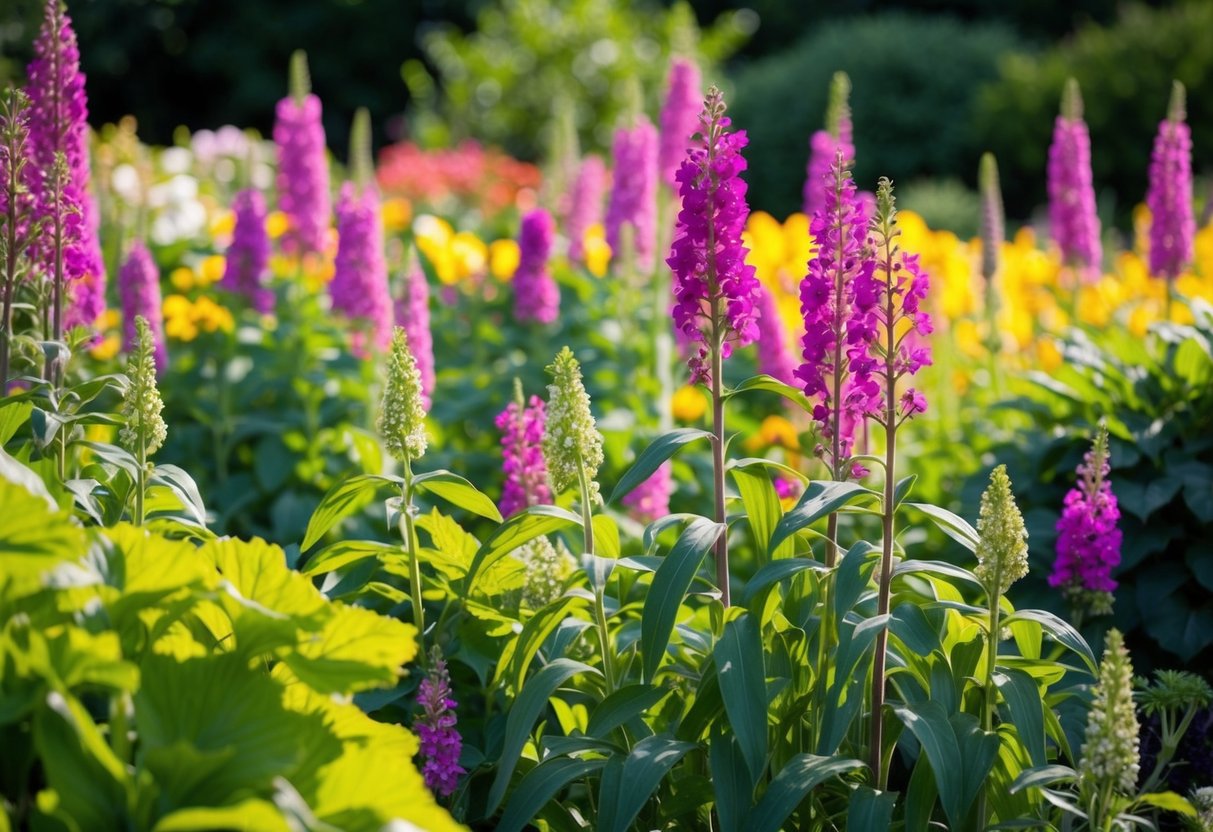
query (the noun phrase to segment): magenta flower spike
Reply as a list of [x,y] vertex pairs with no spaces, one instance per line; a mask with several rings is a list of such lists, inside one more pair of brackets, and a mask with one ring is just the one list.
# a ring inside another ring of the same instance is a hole
[[1101,270],[1102,250],[1091,167],[1090,140],[1087,127],[1082,117],[1082,98],[1077,82],[1069,78],[1062,104],[1062,111],[1057,117],[1048,157],[1048,188],[1050,225],[1053,238],[1061,252],[1063,262],[1073,268],[1083,281],[1090,282],[1098,279]]
[[552,249],[554,233],[554,223],[550,214],[544,209],[536,209],[523,216],[519,237],[519,263],[512,282],[515,293],[514,314],[516,321],[549,324],[556,320],[559,312],[560,298],[559,289],[550,275],[548,264]]
[[640,116],[631,128],[622,127],[616,130],[612,147],[613,173],[613,184],[608,200],[605,221],[606,241],[616,255],[621,252],[622,230],[625,224],[632,226],[635,264],[639,271],[647,273],[653,269],[656,243],[656,200],[658,169],[658,141],[656,129],[645,117]]
[[1194,254],[1195,220],[1193,209],[1193,190],[1191,166],[1192,145],[1189,127],[1186,123],[1185,93],[1183,85],[1175,81],[1167,118],[1160,123],[1153,149],[1149,171],[1149,187],[1146,202],[1151,214],[1148,260],[1151,274],[1172,282],[1191,264]]
[[379,197],[376,188],[371,183],[360,187],[353,182],[346,182],[342,187],[337,206],[338,245],[334,265],[334,275],[329,287],[333,309],[369,328],[371,344],[366,343],[362,333],[355,333],[354,349],[364,355],[370,345],[385,352],[392,341],[393,309],[389,292]]
[[429,304],[429,288],[425,273],[414,250],[409,257],[400,293],[395,300],[395,323],[404,328],[408,344],[420,374],[425,407],[428,411],[435,381],[434,359]]
[[661,465],[643,482],[623,497],[621,501],[635,520],[647,524],[666,516],[670,513],[669,502],[672,486],[672,465],[667,461]]
[[154,342],[154,357],[157,373],[163,372],[167,364],[167,354],[165,341],[159,271],[149,251],[141,241],[136,241],[132,245],[127,258],[119,273],[119,289],[123,312],[124,326],[124,350],[132,355],[138,343],[136,319],[141,316],[147,320]]
[[448,668],[435,647],[428,674],[419,684],[417,701],[421,710],[414,723],[414,729],[420,741],[420,753],[424,761],[422,772],[426,784],[435,794],[445,797],[454,792],[460,777],[466,773],[459,763],[463,740],[457,729],[456,701],[452,698]]
[[278,160],[277,184],[279,207],[289,220],[289,227],[283,238],[283,248],[290,253],[300,255],[324,251],[331,213],[330,185],[325,133],[322,121],[322,106],[318,97],[311,93],[305,54],[300,51],[291,56],[291,94],[277,103],[273,134]]
[[256,189],[243,189],[235,195],[233,206],[235,221],[231,243],[226,253],[225,269],[221,284],[224,289],[244,296],[255,310],[263,315],[274,312],[274,294],[266,285],[268,274],[267,266],[270,254],[270,242],[266,229],[266,207],[264,197]]
[[550,503],[552,498],[548,484],[546,463],[543,451],[543,440],[546,421],[545,402],[536,395],[524,404],[521,387],[517,385],[515,399],[496,418],[496,425],[502,433],[501,440],[505,481],[499,508],[503,517],[508,517],[529,506]]
[[803,211],[810,219],[829,202],[829,191],[832,186],[830,174],[837,153],[841,150],[846,166],[854,165],[855,156],[851,112],[849,107],[850,81],[845,72],[836,72],[832,80],[826,118],[826,129],[815,131],[810,139],[810,155],[803,192]]
[[676,175],[692,141],[692,137],[698,127],[702,99],[701,78],[698,66],[691,59],[679,57],[672,59],[669,72],[667,95],[659,117],[660,129],[660,144],[658,166],[661,180],[673,188],[677,187]]
[[759,286],[757,309],[759,314],[758,327],[759,332],[756,344],[759,371],[787,384],[796,384],[796,365],[792,352],[789,348],[782,321],[778,312],[773,294],[768,286]]
[[587,229],[601,221],[603,202],[607,176],[605,165],[600,157],[591,155],[584,158],[579,167],[568,201],[569,206],[565,230],[568,240],[568,255],[570,260],[582,263],[584,256],[584,237]]

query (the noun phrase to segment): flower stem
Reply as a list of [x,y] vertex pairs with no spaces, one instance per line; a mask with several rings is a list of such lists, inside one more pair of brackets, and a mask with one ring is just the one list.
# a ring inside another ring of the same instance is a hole
[[402,501],[401,510],[404,541],[409,563],[410,575],[410,590],[413,613],[419,647],[419,655],[423,666],[428,666],[428,659],[424,646],[425,625],[420,564],[412,511],[413,478],[410,463],[406,461],[404,467],[404,482],[402,488]]
[[[719,316],[714,314],[712,357],[711,382],[713,413],[713,442],[714,520],[722,525],[726,523],[725,495],[724,426],[724,403],[722,385],[723,362],[720,333]],[[731,605],[727,536],[727,526],[720,534],[714,545],[718,585],[721,592],[722,605],[727,609]]]
[[[611,644],[605,609],[604,586],[594,586],[594,614],[600,649],[602,656],[604,677],[608,696],[616,690],[616,680],[613,651]],[[583,462],[579,455],[577,465],[584,540],[585,554],[593,558],[594,548],[592,504],[589,482]]]

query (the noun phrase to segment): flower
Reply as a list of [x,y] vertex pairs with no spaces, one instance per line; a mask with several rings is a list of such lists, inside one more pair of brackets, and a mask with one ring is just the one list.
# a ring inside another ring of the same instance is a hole
[[159,271],[149,251],[142,242],[136,241],[132,246],[125,263],[120,271],[119,286],[124,318],[124,338],[125,350],[132,354],[139,344],[138,319],[147,322],[153,342],[154,361],[157,372],[163,371],[167,364],[167,355],[165,346]]
[[399,294],[395,300],[394,315],[396,322],[404,329],[411,353],[415,359],[421,380],[424,406],[428,409],[435,381],[429,302],[429,289],[425,274],[414,251],[409,257]]
[[622,498],[622,503],[629,509],[629,513],[640,522],[649,523],[669,514],[669,501],[672,484],[672,465],[666,461],[656,469],[651,475]]
[[547,471],[543,448],[546,421],[544,402],[537,396],[532,396],[528,402],[524,403],[520,384],[516,382],[515,399],[496,417],[495,424],[502,433],[503,468],[505,479],[500,506],[501,515],[507,517],[529,506],[550,503],[551,496],[547,481]]
[[593,276],[601,278],[605,275],[613,254],[612,250],[605,240],[605,229],[601,224],[595,223],[586,229],[583,238],[584,261],[587,269]]
[[274,308],[274,294],[265,286],[270,250],[270,241],[266,229],[266,208],[263,196],[254,189],[244,189],[237,193],[234,200],[235,224],[232,235],[232,241],[226,253],[226,260],[221,284],[225,289],[243,295],[260,314],[270,314]]
[[520,250],[516,241],[509,239],[500,239],[492,242],[488,248],[489,269],[494,278],[502,282],[506,282],[512,279],[516,273],[520,260]]
[[633,229],[635,266],[643,273],[652,270],[656,241],[657,134],[652,124],[641,115],[632,127],[620,127],[615,133],[612,148],[613,172],[613,186],[609,195],[605,219],[606,239],[613,252],[621,253],[622,229],[627,224]]
[[578,482],[583,473],[592,499],[597,498],[598,486],[595,480],[599,468],[603,462],[603,440],[590,409],[590,398],[584,387],[579,362],[566,345],[547,368],[554,381],[548,387],[549,395],[543,444],[543,449],[553,494],[560,494]]
[[119,433],[119,443],[127,450],[137,454],[142,450],[144,458],[149,457],[162,446],[167,436],[167,429],[161,414],[163,403],[156,383],[155,344],[150,326],[145,318],[139,316],[134,319],[135,337],[134,347],[128,360],[127,371],[129,382],[123,401],[121,412],[125,422]]
[[758,292],[757,310],[759,315],[759,331],[757,345],[758,366],[759,371],[787,384],[794,384],[796,367],[792,353],[789,349],[772,291],[760,285]]
[[[346,182],[342,187],[337,207],[338,244],[334,265],[335,271],[329,287],[333,308],[369,326],[372,343],[380,349],[386,348],[392,337],[393,311],[388,284],[378,193],[371,184],[360,188],[354,182]],[[362,351],[362,340],[355,336],[355,349]]]
[[557,548],[547,536],[540,536],[513,551],[511,555],[525,564],[524,581],[521,600],[523,605],[536,611],[559,598],[563,590],[564,583],[575,569],[575,560],[562,544]]
[[682,422],[696,422],[704,416],[707,406],[702,390],[694,386],[687,385],[681,387],[674,392],[671,398],[671,412],[675,419]]
[[421,711],[413,725],[420,741],[420,753],[424,760],[422,771],[427,787],[440,796],[449,796],[457,787],[459,778],[467,772],[458,764],[463,740],[456,728],[457,720],[455,709],[458,703],[451,696],[449,672],[439,650],[435,646],[427,676],[420,682],[417,698]]
[[1063,511],[1056,524],[1057,538],[1056,548],[1057,554],[1049,584],[1063,589],[1067,596],[1080,601],[1097,615],[1110,613],[1117,583],[1111,576],[1111,570],[1120,563],[1122,536],[1118,523],[1120,515],[1117,498],[1112,491],[1108,475],[1110,470],[1107,426],[1100,425],[1093,442],[1077,469],[1078,481],[1065,497]]
[[830,172],[836,156],[841,151],[845,165],[849,166],[854,163],[855,153],[852,136],[852,122],[848,100],[851,87],[849,77],[843,72],[836,72],[832,80],[826,118],[826,129],[814,132],[810,140],[810,155],[803,192],[803,213],[811,218],[829,203]]
[[387,367],[387,375],[377,427],[389,454],[407,466],[424,455],[427,445],[425,424],[426,412],[424,406],[421,379],[415,360],[409,349],[406,332],[403,327],[394,327]]
[[677,187],[676,175],[692,141],[692,137],[698,125],[701,97],[701,79],[698,66],[691,60],[679,57],[672,60],[670,65],[666,98],[659,117],[660,131],[660,144],[658,166],[661,179],[672,187]]
[[977,525],[978,541],[975,551],[978,563],[973,572],[991,596],[1003,596],[1012,583],[1028,573],[1027,542],[1028,535],[1021,512],[1015,502],[1005,465],[998,465],[991,473],[989,485],[982,494]]
[[1175,81],[1167,118],[1160,123],[1153,149],[1149,171],[1149,187],[1146,202],[1152,216],[1149,237],[1149,266],[1151,274],[1171,280],[1176,279],[1192,261],[1194,254],[1195,221],[1192,202],[1191,143],[1190,131],[1186,122],[1184,85]]
[[1099,787],[1106,784],[1122,794],[1133,794],[1140,768],[1138,741],[1140,729],[1133,700],[1131,662],[1120,632],[1114,628],[1107,632],[1104,655],[1099,668],[1099,678],[1094,690],[1094,699],[1088,718],[1079,768],[1082,776],[1092,778]]
[[569,207],[567,215],[565,233],[568,240],[568,256],[572,261],[583,262],[586,253],[584,241],[587,230],[600,222],[602,211],[602,203],[607,175],[605,165],[600,157],[591,155],[584,158],[579,167],[568,200]]
[[1102,250],[1091,168],[1090,141],[1087,127],[1082,118],[1082,98],[1077,82],[1071,78],[1066,85],[1061,114],[1057,117],[1048,157],[1048,186],[1050,226],[1052,235],[1061,252],[1063,262],[1075,268],[1084,281],[1091,282],[1098,279],[1101,267]]
[[745,198],[747,185],[739,176],[747,167],[740,151],[748,142],[744,131],[729,132],[725,129],[731,124],[721,92],[713,86],[706,97],[700,119],[701,132],[676,175],[682,204],[667,265],[674,271],[676,303],[672,313],[678,330],[689,342],[699,342],[699,349],[689,360],[693,382],[706,382],[710,377],[709,357],[719,351],[720,361],[730,356],[733,345],[744,346],[759,338],[757,306],[760,288],[753,266],[746,263],[747,250],[741,238],[749,211]]
[[277,187],[280,211],[290,220],[282,239],[284,250],[297,254],[324,251],[330,216],[329,174],[321,103],[318,97],[311,93],[305,53],[295,52],[291,62],[291,94],[277,103],[273,134],[278,160]]
[[559,290],[548,270],[548,261],[551,254],[554,230],[554,223],[551,216],[546,210],[536,209],[523,216],[519,237],[519,262],[513,280],[515,294],[514,313],[516,321],[549,324],[556,320],[559,312],[560,296]]

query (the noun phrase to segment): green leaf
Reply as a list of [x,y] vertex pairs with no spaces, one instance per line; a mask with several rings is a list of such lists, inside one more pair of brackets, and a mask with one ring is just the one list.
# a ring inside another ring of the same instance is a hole
[[47,509],[53,512],[58,510],[59,506],[50,493],[46,485],[37,473],[7,453],[0,446],[0,480],[22,488],[30,494],[43,500]]
[[[756,470],[734,466],[728,469],[738,488],[755,543],[756,552],[767,553],[770,540],[776,526],[783,516],[781,503],[765,469],[759,466]],[[775,559],[790,557],[794,552],[793,540],[785,540],[770,556]]]
[[640,650],[642,658],[643,680],[651,682],[663,658],[682,602],[705,556],[722,533],[724,526],[702,518],[696,518],[683,532],[674,546],[658,568],[645,599],[641,622]]
[[78,829],[120,829],[128,826],[124,810],[129,784],[123,763],[114,754],[84,707],[75,699],[57,692],[49,692],[42,706],[36,709],[33,721],[34,742],[46,781],[53,793],[44,792],[38,795],[38,806],[49,814],[70,819]]
[[621,554],[620,536],[618,526],[610,516],[603,514],[597,514],[592,517],[592,527],[594,535],[594,545],[596,556],[612,560],[618,559]]
[[318,633],[303,635],[297,649],[286,653],[282,660],[300,680],[318,692],[326,694],[350,694],[373,688],[392,686],[402,674],[402,666],[415,657],[417,650],[417,633],[414,626],[361,607],[334,605],[334,613]]
[[163,464],[156,466],[149,481],[149,485],[160,485],[169,489],[180,501],[188,516],[204,528],[206,524],[206,509],[196,483],[187,472],[175,465]]
[[310,577],[328,573],[368,558],[382,558],[389,555],[400,555],[403,547],[399,544],[389,544],[376,541],[352,540],[340,540],[322,549],[307,560],[301,573]]
[[746,585],[741,597],[741,605],[749,607],[756,598],[778,583],[806,570],[826,571],[827,567],[818,561],[807,558],[796,557],[775,560],[758,570]]
[[757,391],[770,392],[781,396],[799,407],[807,413],[812,414],[813,406],[805,396],[802,390],[793,386],[780,381],[768,375],[760,374],[747,379],[731,390],[725,393],[725,399],[746,392]]
[[3,576],[0,580],[0,599],[13,599],[36,592],[45,586],[56,569],[76,567],[69,562],[86,551],[88,537],[67,512],[51,510],[45,499],[6,479],[0,478],[0,548],[0,561],[3,565]]
[[547,638],[569,615],[571,611],[584,605],[585,599],[574,596],[566,596],[557,599],[537,611],[524,625],[516,639],[512,640],[501,655],[493,681],[494,685],[504,679],[512,691],[517,692],[522,690],[527,671],[534,656]]
[[258,798],[248,798],[231,806],[217,807],[195,807],[177,810],[161,818],[153,828],[151,832],[210,832],[227,829],[257,829],[266,832],[288,832],[291,828],[277,807],[271,802]]
[[499,523],[503,519],[497,507],[490,498],[477,489],[470,481],[447,470],[438,470],[414,476],[413,485],[446,501],[457,507]]
[[867,832],[887,832],[891,823],[897,795],[895,792],[877,791],[867,786],[858,786],[850,797],[845,828]]
[[336,525],[369,503],[377,491],[387,485],[398,485],[396,479],[379,475],[358,475],[336,485],[325,494],[310,518],[300,550],[306,552]]
[[896,507],[900,506],[912,488],[917,479],[917,474],[911,474],[897,482],[895,486],[893,505]]
[[1165,791],[1167,792],[1142,794],[1137,798],[1137,802],[1161,809],[1165,811],[1175,812],[1187,817],[1197,817],[1197,812],[1188,800],[1173,791]]
[[697,746],[692,743],[679,741],[665,735],[648,736],[636,744],[626,758],[612,757],[608,762],[601,778],[597,827],[598,832],[625,832],[632,824],[651,795],[671,768],[688,752]]
[[566,757],[554,757],[545,760],[526,774],[519,783],[496,826],[497,832],[520,832],[555,796],[559,791],[573,781],[586,776],[602,768],[606,763],[606,759],[577,759]]
[[29,419],[33,408],[32,402],[18,400],[0,402],[0,450]]
[[1023,770],[1015,779],[1009,787],[1011,794],[1030,788],[1041,788],[1059,782],[1070,782],[1078,779],[1078,773],[1072,768],[1061,765],[1044,765]]
[[549,699],[560,685],[576,674],[587,673],[601,675],[598,670],[588,665],[568,659],[561,658],[555,660],[544,667],[523,686],[520,694],[508,710],[502,751],[497,763],[497,774],[490,789],[486,809],[486,815],[493,815],[500,806],[512,774],[532,728]]
[[1082,658],[1092,675],[1097,675],[1097,663],[1090,647],[1082,636],[1070,624],[1054,614],[1043,610],[1026,609],[1028,610],[1018,610],[1004,620],[1004,625],[1009,626],[1018,621],[1025,620],[1037,622],[1058,642]]
[[585,734],[591,737],[604,738],[617,728],[653,707],[670,692],[667,688],[644,684],[632,684],[619,689],[607,697],[593,709]]
[[712,434],[705,430],[690,428],[679,428],[660,435],[649,444],[619,481],[607,502],[611,504],[634,489],[649,478],[660,466],[670,458],[684,445],[701,438],[712,438]]
[[769,553],[776,551],[782,542],[800,530],[809,526],[816,521],[865,496],[872,497],[874,493],[855,482],[813,481],[805,490],[796,506],[786,513],[776,525],[768,544]]
[[475,554],[464,581],[464,595],[470,594],[480,573],[501,558],[531,540],[569,526],[581,526],[583,520],[580,516],[560,507],[548,505],[538,505],[528,507],[506,519],[493,533]]
[[744,613],[726,623],[723,634],[712,650],[723,700],[730,725],[739,742],[752,782],[758,782],[765,768],[768,744],[767,739],[767,716],[768,706],[762,641],[757,621],[753,616]]
[[720,832],[742,832],[745,818],[752,805],[753,784],[735,735],[723,733],[720,722],[713,722],[709,751],[712,782],[715,794],[715,806],[720,823]]
[[994,681],[1006,701],[1012,722],[1021,741],[1027,750],[1032,766],[1044,766],[1047,762],[1045,745],[1044,704],[1035,680],[1023,670],[1008,668],[995,672]]
[[808,754],[797,754],[789,760],[771,782],[759,802],[750,813],[745,824],[745,832],[778,832],[791,814],[813,788],[831,778],[864,767],[859,760],[834,757],[824,757]]
[[966,520],[947,510],[931,504],[923,503],[907,503],[912,507],[927,515],[941,531],[964,546],[970,551],[975,551],[979,537],[978,533]]
[[964,815],[968,807],[964,800],[964,779],[961,750],[945,709],[938,701],[929,700],[912,705],[893,705],[894,712],[920,743],[934,773],[940,799],[952,827],[957,828],[963,825]]

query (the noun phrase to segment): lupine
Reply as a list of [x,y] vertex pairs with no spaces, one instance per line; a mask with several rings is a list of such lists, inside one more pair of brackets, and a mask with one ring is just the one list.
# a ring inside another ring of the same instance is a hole
[[544,401],[537,396],[532,396],[528,402],[524,402],[520,385],[516,384],[515,399],[497,416],[495,424],[502,433],[503,468],[505,479],[500,506],[501,515],[508,517],[529,506],[551,503],[551,494],[547,481],[547,469],[543,448],[546,420]]
[[386,448],[391,456],[406,465],[410,465],[424,454],[427,446],[426,417],[420,375],[414,358],[409,348],[405,329],[397,326],[393,332],[387,367],[387,375],[377,427]]
[[548,264],[552,248],[554,233],[554,223],[549,213],[543,209],[536,209],[523,216],[519,237],[519,263],[514,275],[512,283],[515,292],[514,313],[516,321],[549,324],[556,320],[559,312],[560,296],[559,289],[550,274]]
[[141,241],[135,241],[119,274],[119,287],[124,318],[124,330],[125,350],[132,354],[138,345],[137,320],[142,319],[148,323],[154,345],[154,361],[157,372],[162,372],[168,363],[164,334],[159,270],[149,251]]
[[851,114],[848,100],[851,88],[849,78],[845,72],[836,72],[832,80],[826,116],[826,128],[813,133],[810,139],[810,155],[803,192],[803,212],[810,218],[830,203],[829,192],[832,187],[831,172],[837,154],[841,151],[845,165],[854,165],[855,155]]
[[1153,149],[1149,171],[1149,187],[1146,202],[1151,214],[1148,259],[1151,273],[1170,282],[1179,276],[1192,261],[1194,254],[1195,220],[1193,210],[1191,159],[1192,145],[1189,127],[1186,123],[1185,92],[1182,83],[1175,81],[1167,118],[1160,123]]
[[1066,495],[1062,513],[1056,525],[1057,537],[1056,549],[1057,555],[1049,582],[1051,586],[1061,588],[1072,601],[1097,615],[1110,613],[1117,583],[1111,576],[1111,570],[1120,564],[1122,533],[1118,526],[1120,514],[1117,500],[1109,480],[1110,467],[1107,428],[1101,424],[1092,445],[1077,470],[1078,482]]
[[579,166],[570,195],[565,231],[568,238],[568,257],[573,261],[582,262],[585,256],[584,239],[587,229],[600,222],[607,175],[605,165],[600,157],[591,155],[585,157]]
[[311,91],[305,53],[296,52],[291,59],[290,95],[278,101],[273,134],[278,160],[277,187],[279,198],[279,207],[289,219],[290,225],[282,240],[284,249],[295,254],[324,251],[331,212],[329,173],[321,101]]
[[[337,207],[338,246],[334,266],[334,275],[329,287],[333,308],[370,327],[371,342],[379,349],[385,349],[390,342],[393,319],[392,302],[389,293],[379,196],[373,184],[359,185],[347,181],[342,187]],[[355,348],[362,352],[365,347],[360,338],[355,337]]]
[[[1132,680],[1132,664],[1121,633],[1113,627],[1107,634],[1104,655],[1099,668],[1099,678],[1094,690],[1094,699],[1088,718],[1079,769],[1083,776],[1090,779],[1097,792],[1107,786],[1123,796],[1134,793],[1140,766],[1138,741],[1140,728],[1133,699]],[[1099,820],[1091,817],[1093,828],[1104,828],[1095,825]]]
[[669,502],[672,485],[672,469],[670,463],[666,462],[661,465],[643,482],[623,497],[622,502],[634,518],[644,523],[650,523],[669,514]]
[[660,145],[658,165],[661,180],[672,187],[677,188],[676,176],[697,128],[702,99],[701,78],[699,69],[695,62],[687,58],[673,58],[670,65],[666,98],[659,117],[660,131]]
[[632,227],[635,264],[640,271],[647,272],[653,268],[656,240],[656,195],[658,171],[658,142],[656,128],[643,116],[639,116],[632,127],[620,127],[615,133],[612,147],[613,181],[609,196],[605,219],[606,240],[613,252],[622,252],[622,230],[625,225]]
[[[50,225],[35,241],[35,254],[49,280],[57,277],[55,238],[49,228],[59,225],[62,247],[62,276],[69,293],[68,304],[60,307],[66,326],[91,325],[104,310],[106,277],[98,239],[96,212],[89,193],[90,175],[85,77],[79,70],[79,50],[71,21],[58,0],[47,0],[43,25],[34,44],[35,57],[28,66],[30,110],[29,131],[32,162],[45,175],[34,178],[34,194],[38,215]],[[57,155],[61,153],[67,167],[57,200],[51,181]]]
[[456,789],[460,777],[467,772],[458,764],[463,741],[457,729],[456,702],[451,696],[449,671],[437,648],[434,649],[429,669],[425,678],[420,682],[417,698],[421,711],[413,725],[420,741],[420,753],[424,760],[422,771],[427,787],[440,796],[449,796]]
[[429,302],[429,285],[415,251],[410,254],[399,294],[395,300],[394,314],[396,323],[405,330],[410,350],[416,362],[421,379],[424,400],[427,408],[434,387],[435,379],[434,361]]
[[597,473],[604,459],[602,447],[603,441],[590,408],[590,398],[583,384],[580,364],[566,345],[547,369],[554,382],[548,386],[549,398],[547,405],[543,445],[543,451],[553,494],[558,495],[579,482],[579,477],[584,475],[590,500],[596,499],[598,494]]
[[226,253],[225,269],[221,284],[226,289],[244,296],[259,313],[268,314],[274,311],[274,294],[266,287],[267,269],[270,253],[270,242],[266,229],[266,208],[264,198],[259,191],[249,188],[236,193],[233,203],[235,222],[231,243]]
[[767,286],[760,286],[758,294],[757,311],[759,316],[758,325],[757,354],[759,371],[787,384],[795,384],[796,362],[788,344],[772,291]]
[[1061,252],[1063,262],[1074,269],[1082,279],[1089,282],[1099,278],[1102,256],[1102,249],[1091,167],[1090,137],[1083,116],[1081,92],[1076,81],[1069,78],[1063,95],[1062,109],[1055,122],[1052,143],[1049,150],[1047,170],[1050,226],[1053,239]]

